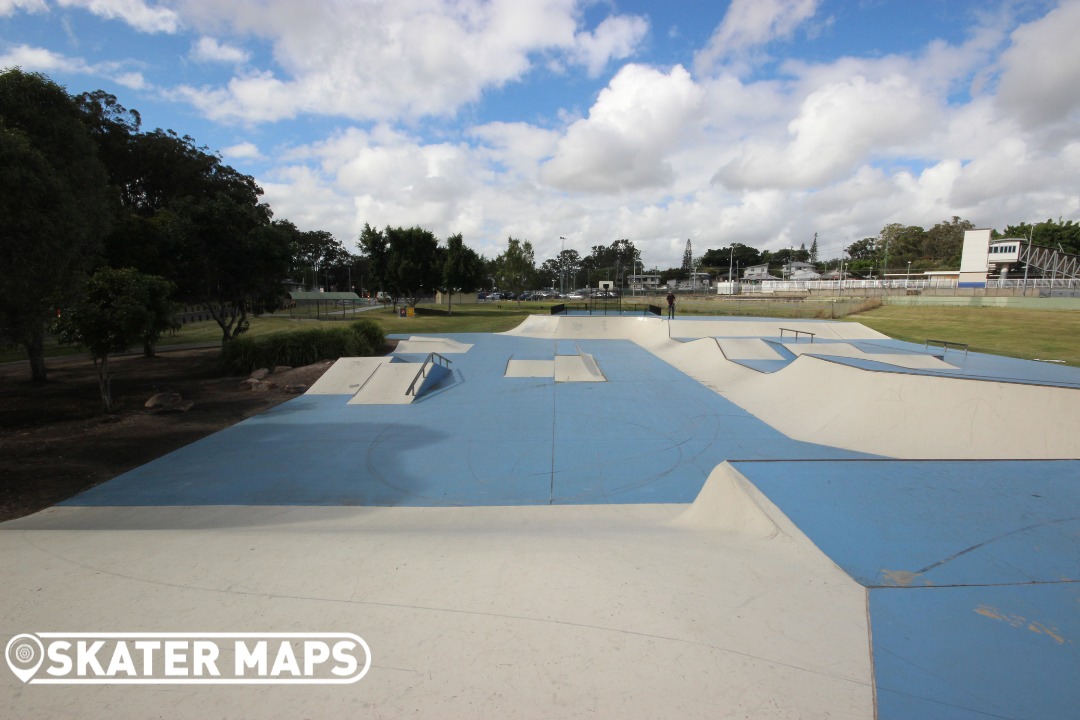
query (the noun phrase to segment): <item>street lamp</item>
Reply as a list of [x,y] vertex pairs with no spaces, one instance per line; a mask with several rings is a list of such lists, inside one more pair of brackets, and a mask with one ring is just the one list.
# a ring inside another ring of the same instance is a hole
[[910,277],[912,261],[907,261],[907,274],[905,280],[905,288],[907,288],[910,280]]
[[560,284],[560,295],[565,295],[565,242],[566,238],[564,236],[560,236],[560,240],[562,241],[561,252],[559,258]]

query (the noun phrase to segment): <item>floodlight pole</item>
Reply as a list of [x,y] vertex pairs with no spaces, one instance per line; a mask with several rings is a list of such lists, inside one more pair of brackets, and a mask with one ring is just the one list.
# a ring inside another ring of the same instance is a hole
[[560,235],[560,239],[562,242],[562,250],[559,257],[560,283],[560,295],[565,294],[564,280],[565,272],[564,264],[565,256],[565,242],[566,238]]
[[1029,229],[1029,238],[1027,258],[1025,265],[1023,296],[1026,296],[1028,275],[1028,271],[1030,263],[1032,238],[1033,232],[1033,224]]
[[733,278],[732,274],[733,270],[733,253],[734,249],[732,244],[730,249],[729,260],[729,295],[733,295]]

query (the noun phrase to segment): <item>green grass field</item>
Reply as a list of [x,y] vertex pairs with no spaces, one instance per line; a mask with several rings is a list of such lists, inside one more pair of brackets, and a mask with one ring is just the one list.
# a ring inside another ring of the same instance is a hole
[[1054,311],[987,307],[928,307],[886,306],[844,318],[860,323],[894,338],[920,344],[929,339],[966,343],[971,351],[994,354],[1024,359],[1063,360],[1066,364],[1080,367],[1080,311]]
[[[1027,359],[1064,360],[1067,364],[1080,367],[1080,312],[998,308],[882,306],[878,308],[848,316],[848,320],[859,322],[892,337],[920,344],[929,339],[966,343],[974,351]],[[419,306],[416,317],[402,319],[389,308],[380,308],[355,315],[379,323],[387,335],[442,333],[501,332],[516,327],[528,314],[548,314],[551,304],[504,302],[488,304],[461,304],[448,316],[442,306]],[[163,339],[159,346],[163,349],[178,345],[219,343],[221,331],[213,321],[188,324],[178,332]],[[249,336],[255,336],[322,324],[330,327],[338,322],[292,319],[286,315],[252,318]],[[84,353],[80,349],[49,342],[45,348],[49,357]],[[26,360],[22,348],[7,348],[0,352],[0,362]],[[732,310],[705,304],[692,308],[688,302],[682,310],[710,314]],[[821,303],[805,304],[803,317],[813,317],[820,312]],[[786,303],[794,317],[797,303]]]

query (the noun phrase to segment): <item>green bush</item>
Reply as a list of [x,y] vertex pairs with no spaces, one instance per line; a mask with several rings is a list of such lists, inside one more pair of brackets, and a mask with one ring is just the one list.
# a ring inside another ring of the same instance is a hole
[[246,374],[258,368],[272,368],[279,365],[299,367],[325,360],[335,360],[341,357],[373,356],[380,353],[386,339],[379,325],[371,320],[360,320],[345,327],[321,327],[275,333],[259,337],[240,336],[223,346],[220,357],[222,370],[229,374]]

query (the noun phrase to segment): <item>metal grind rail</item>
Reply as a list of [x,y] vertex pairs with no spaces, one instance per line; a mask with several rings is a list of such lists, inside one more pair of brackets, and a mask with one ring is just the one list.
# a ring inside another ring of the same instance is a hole
[[943,355],[950,348],[958,349],[962,348],[966,357],[969,348],[968,344],[952,341],[930,339],[926,339],[924,345],[924,349],[928,349],[930,345],[941,346],[943,349]]
[[420,369],[414,377],[410,385],[405,394],[415,396],[415,389],[417,381],[422,378],[426,378],[426,370],[428,366],[437,363],[443,367],[449,369],[449,365],[453,362],[440,354],[435,352],[431,352],[422,364]]

